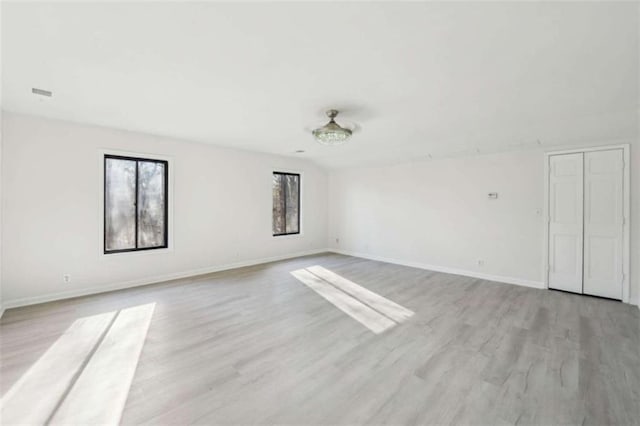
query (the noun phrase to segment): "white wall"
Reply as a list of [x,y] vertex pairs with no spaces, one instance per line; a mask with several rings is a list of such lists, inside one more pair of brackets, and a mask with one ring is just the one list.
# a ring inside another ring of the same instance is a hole
[[631,194],[630,243],[630,272],[631,284],[630,303],[636,303],[640,309],[640,141],[631,146],[630,158],[630,178],[631,182],[630,186]]
[[[329,247],[350,253],[470,274],[527,285],[541,285],[543,278],[543,236],[544,158],[542,150],[438,160],[383,167],[333,170],[328,178],[322,169],[299,159],[222,149],[207,145],[8,113],[4,113],[0,176],[2,187],[2,295],[6,307],[149,282],[167,277],[324,249],[329,241]],[[172,249],[167,251],[102,256],[100,199],[103,182],[98,166],[102,148],[171,156],[173,180]],[[303,236],[272,238],[270,174],[274,168],[303,171]],[[640,148],[636,143],[631,150],[632,209],[631,214],[631,301],[638,303],[640,287]],[[498,200],[487,200],[487,192],[499,192]],[[73,281],[64,285],[62,275],[70,273]]]
[[3,116],[3,112],[1,108],[1,100],[2,96],[0,87],[0,318],[4,312],[4,303],[2,285],[2,222],[3,222],[2,213],[3,196],[2,191],[3,182],[2,177],[2,164],[3,128],[2,124]]
[[[3,100],[3,91],[2,84],[0,84],[0,318],[4,312],[4,305],[2,293],[2,204],[3,200],[2,195],[2,142],[3,128],[2,124],[3,116],[2,104]],[[2,56],[0,53],[0,83],[2,80]],[[2,22],[2,11],[3,7],[0,3],[0,22]],[[0,31],[0,47],[2,44],[2,31]],[[0,48],[1,53],[1,47]]]
[[[3,196],[2,271],[3,293],[5,307],[148,282],[160,278],[262,259],[287,256],[325,249],[327,233],[327,176],[323,170],[305,160],[217,148],[213,146],[9,113],[5,112],[2,123],[4,133],[2,167]],[[102,179],[99,166],[101,149],[153,154],[171,157],[170,170],[173,180],[170,250],[106,255],[102,255],[101,213]],[[271,232],[271,172],[275,169],[302,171],[302,236],[272,237]],[[71,274],[71,283],[63,284],[63,274]]]
[[[392,166],[332,171],[329,177],[329,247],[339,251],[429,268],[469,274],[525,285],[542,286],[544,274],[543,248],[544,244],[544,153],[540,150],[428,161]],[[640,287],[640,149],[632,149],[632,231],[631,272],[632,284],[631,301],[637,303]],[[487,199],[488,192],[498,192],[498,200]],[[478,260],[485,261],[483,266],[478,265]]]

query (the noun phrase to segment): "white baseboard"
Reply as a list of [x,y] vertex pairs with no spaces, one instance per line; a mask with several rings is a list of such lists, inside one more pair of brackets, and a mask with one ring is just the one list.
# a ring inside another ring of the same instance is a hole
[[510,277],[480,273],[475,271],[464,270],[455,268],[426,264],[416,262],[400,260],[386,257],[335,249],[329,249],[330,252],[362,258],[405,266],[428,270],[477,278],[497,282],[517,285],[540,289],[544,289],[546,285],[542,282]]
[[[198,269],[159,276],[117,283],[104,286],[54,293],[42,296],[23,298],[11,300],[0,306],[0,318],[7,309],[71,298],[152,284],[171,280],[191,277],[205,274],[261,264],[298,257],[330,252],[416,268],[477,278],[492,281],[517,285],[540,289],[545,289],[545,284],[541,282],[516,278],[486,274],[460,269],[400,260],[396,259],[336,249],[318,249],[308,251],[241,262]],[[636,304],[640,310],[640,300],[630,300],[630,304]]]
[[102,293],[118,290],[185,278],[244,267],[258,265],[276,261],[328,252],[328,250],[323,248],[314,250],[245,261],[180,272],[162,275],[106,285],[62,292],[52,293],[40,296],[22,298],[6,301],[3,305],[3,310],[37,304],[76,297]]

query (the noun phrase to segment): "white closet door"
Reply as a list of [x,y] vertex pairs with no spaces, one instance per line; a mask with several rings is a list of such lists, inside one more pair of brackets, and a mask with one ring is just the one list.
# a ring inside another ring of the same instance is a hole
[[587,294],[617,299],[622,299],[622,288],[623,203],[623,152],[620,148],[615,150],[589,152],[585,153],[584,174],[584,274],[583,292]]
[[550,156],[549,201],[549,288],[573,292],[582,293],[583,256],[583,153]]

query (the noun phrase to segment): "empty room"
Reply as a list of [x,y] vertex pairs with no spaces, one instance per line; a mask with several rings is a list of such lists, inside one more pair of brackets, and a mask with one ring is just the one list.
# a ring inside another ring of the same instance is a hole
[[640,425],[640,1],[606,2],[200,1],[15,1],[0,1],[0,424],[5,425],[576,425]]

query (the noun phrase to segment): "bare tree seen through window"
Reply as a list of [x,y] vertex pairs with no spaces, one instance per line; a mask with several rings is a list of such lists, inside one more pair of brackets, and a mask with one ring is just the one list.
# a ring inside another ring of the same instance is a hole
[[273,213],[272,230],[274,236],[297,234],[300,232],[300,175],[298,174],[279,172],[273,172]]
[[106,155],[105,159],[104,184],[104,252],[108,253],[151,249],[167,247],[167,187],[168,165],[166,161]]

